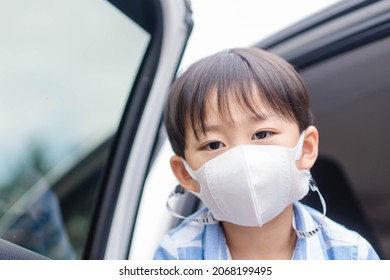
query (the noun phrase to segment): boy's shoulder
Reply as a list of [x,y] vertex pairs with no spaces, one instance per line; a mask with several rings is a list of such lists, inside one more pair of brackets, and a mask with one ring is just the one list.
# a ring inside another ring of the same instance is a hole
[[[155,254],[155,259],[204,259],[204,243],[211,242],[220,239],[219,224],[208,225],[191,220],[192,219],[200,219],[205,218],[209,215],[209,211],[207,208],[203,208],[182,221],[178,226],[168,231],[162,240]],[[210,230],[214,228],[218,230]]]
[[[320,232],[317,236],[325,255],[329,258],[334,259],[374,259],[378,258],[376,253],[368,241],[358,233],[345,227],[344,225],[340,224],[325,216]],[[309,230],[315,228],[322,220],[322,213],[308,206],[301,203],[296,203],[295,205],[304,222],[305,226],[304,230]]]
[[174,240],[176,244],[181,246],[185,246],[194,241],[200,239],[205,229],[206,225],[192,220],[193,219],[201,219],[206,216],[208,212],[208,208],[203,208],[194,213],[186,219],[181,222],[177,227],[173,228],[167,232],[167,236]]
[[[325,239],[333,240],[337,240],[340,242],[344,242],[347,244],[356,244],[360,235],[356,232],[349,229],[326,216],[325,216],[322,223],[321,231]],[[301,214],[303,215],[305,223],[313,227],[314,227],[322,222],[323,214],[307,205],[300,203],[297,204],[301,207]],[[308,221],[307,214],[302,211],[306,211],[310,215],[311,221]],[[305,229],[309,230],[310,228]]]

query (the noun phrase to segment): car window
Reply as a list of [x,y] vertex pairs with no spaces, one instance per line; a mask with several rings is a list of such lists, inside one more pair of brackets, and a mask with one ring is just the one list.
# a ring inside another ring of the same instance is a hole
[[116,131],[131,88],[150,40],[150,35],[109,3],[103,0],[67,1],[35,0],[0,1],[0,34],[2,41],[0,48],[0,217],[0,237],[54,259],[66,259],[81,258],[86,240],[94,197],[99,189],[99,179],[108,156],[110,140]]

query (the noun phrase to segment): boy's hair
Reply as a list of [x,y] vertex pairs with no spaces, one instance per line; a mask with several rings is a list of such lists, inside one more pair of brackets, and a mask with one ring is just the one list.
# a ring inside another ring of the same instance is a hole
[[184,158],[185,142],[186,133],[193,132],[196,138],[201,132],[205,133],[206,106],[212,98],[216,97],[218,110],[222,118],[226,118],[231,120],[230,111],[231,102],[256,116],[263,116],[259,100],[266,105],[269,111],[287,120],[296,122],[301,132],[314,122],[309,107],[309,100],[305,86],[300,76],[291,65],[278,56],[266,51],[254,48],[237,48],[226,50],[204,58],[193,64],[183,73],[179,75],[173,84],[164,110],[164,121],[173,150],[176,154]]

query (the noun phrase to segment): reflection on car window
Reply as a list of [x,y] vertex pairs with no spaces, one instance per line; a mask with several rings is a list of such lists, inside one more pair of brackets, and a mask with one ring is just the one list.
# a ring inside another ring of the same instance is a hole
[[48,0],[10,0],[0,2],[0,34],[2,41],[0,48],[0,158],[0,237],[49,257],[57,259],[81,258],[86,239],[94,194],[98,191],[99,178],[108,154],[110,138],[115,132],[134,80],[151,36],[106,1],[89,0],[83,1],[70,0],[61,2]]

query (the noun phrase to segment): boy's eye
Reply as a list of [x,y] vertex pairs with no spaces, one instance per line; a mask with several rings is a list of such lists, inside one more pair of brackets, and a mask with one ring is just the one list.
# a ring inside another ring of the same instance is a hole
[[268,138],[271,134],[271,132],[267,131],[260,131],[256,132],[253,136],[253,140],[256,140]]
[[207,144],[202,148],[205,150],[216,150],[221,148],[225,146],[222,142],[211,142]]

